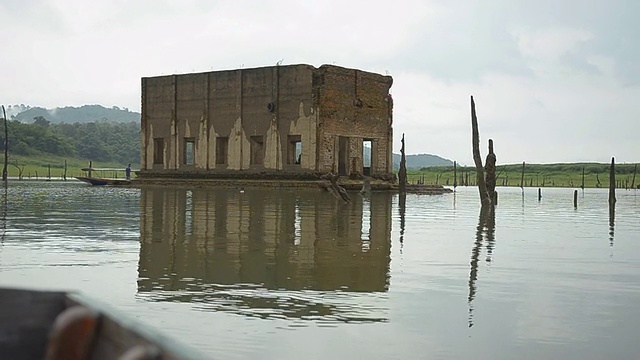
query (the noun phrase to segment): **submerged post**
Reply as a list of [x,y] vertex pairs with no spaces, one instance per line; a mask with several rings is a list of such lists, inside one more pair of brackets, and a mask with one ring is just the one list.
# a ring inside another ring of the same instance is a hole
[[584,190],[585,184],[585,170],[584,165],[582,169],[582,174],[581,189]]
[[633,175],[631,187],[632,189],[636,189],[635,185],[635,181],[637,169],[637,164],[635,164],[634,169],[634,173]]
[[406,191],[407,177],[406,169],[406,165],[405,146],[404,134],[403,132],[401,143],[402,143],[401,150],[401,158],[399,170],[398,174],[399,186],[399,190],[402,194]]
[[491,203],[491,199],[487,191],[487,187],[485,181],[484,174],[484,170],[480,153],[479,146],[479,135],[477,119],[474,100],[472,95],[471,98],[471,109],[472,131],[472,149],[474,161],[476,166],[477,176],[477,183],[482,206],[488,205]]
[[541,193],[541,188],[538,188],[538,201],[541,201],[542,196]]
[[454,182],[453,187],[454,185],[454,191],[457,186],[457,163],[458,162],[454,161],[453,171],[454,173],[453,178]]
[[615,166],[614,157],[612,157],[611,162],[610,170],[609,193],[609,203],[611,204],[615,204],[617,200],[616,201],[615,190],[616,186],[615,179]]
[[89,164],[88,177],[91,177],[92,175],[92,161],[90,161]]
[[524,186],[524,179],[525,167],[525,163],[523,160],[522,167],[521,175],[521,179],[520,186],[522,190]]
[[577,204],[578,192],[577,190],[574,190],[573,199],[574,208],[577,208]]

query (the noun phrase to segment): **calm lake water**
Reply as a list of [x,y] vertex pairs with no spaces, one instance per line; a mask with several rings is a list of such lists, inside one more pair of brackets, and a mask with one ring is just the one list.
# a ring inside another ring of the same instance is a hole
[[577,209],[573,207],[573,189],[544,189],[539,202],[536,189],[500,188],[495,218],[479,227],[479,202],[476,188],[458,188],[457,193],[437,196],[407,195],[404,207],[397,194],[375,193],[367,197],[352,193],[353,203],[342,204],[328,194],[309,190],[251,190],[149,187],[140,189],[95,187],[76,182],[11,182],[0,224],[0,286],[76,290],[109,304],[213,358],[322,359],[360,358],[377,359],[637,359],[640,355],[638,327],[640,313],[640,191],[617,190],[616,212],[611,219],[605,189],[580,190]]

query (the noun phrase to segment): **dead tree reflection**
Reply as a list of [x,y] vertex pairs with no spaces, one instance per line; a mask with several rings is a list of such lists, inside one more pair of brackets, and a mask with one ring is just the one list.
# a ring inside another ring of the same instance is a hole
[[613,247],[614,242],[615,212],[615,203],[610,203],[609,206],[609,243],[610,247]]
[[468,306],[469,311],[468,318],[468,326],[473,327],[473,302],[476,296],[477,290],[478,268],[480,255],[483,243],[486,241],[486,247],[487,253],[486,262],[490,263],[495,244],[495,207],[491,206],[482,206],[480,212],[474,245],[471,253],[469,281]]
[[8,184],[5,180],[3,183],[2,200],[2,216],[1,223],[2,221],[1,229],[2,227],[0,238],[1,243],[4,244],[4,243],[6,236],[7,229],[8,197]]
[[400,253],[402,253],[403,249],[404,238],[405,230],[405,225],[406,203],[406,193],[404,192],[400,192],[399,195],[399,204],[400,226]]

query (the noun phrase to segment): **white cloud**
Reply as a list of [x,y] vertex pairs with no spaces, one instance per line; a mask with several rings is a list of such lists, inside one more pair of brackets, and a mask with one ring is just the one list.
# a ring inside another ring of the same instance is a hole
[[640,7],[631,1],[611,1],[605,5],[542,0],[534,6],[527,2],[481,1],[351,1],[303,2],[288,0],[269,2],[249,1],[91,1],[40,0],[36,5],[9,0],[0,3],[3,19],[0,23],[0,43],[11,52],[0,59],[5,86],[0,87],[0,102],[50,107],[99,103],[109,107],[114,105],[140,110],[140,77],[155,75],[271,65],[284,58],[284,64],[307,63],[317,66],[329,62],[394,76],[393,94],[395,102],[394,127],[396,152],[401,134],[406,132],[408,153],[433,153],[471,164],[469,95],[476,97],[482,139],[495,138],[499,162],[542,162],[588,160],[607,161],[613,154],[622,161],[638,161],[639,146],[633,133],[639,133],[633,101],[638,97],[640,46],[628,35],[638,31],[632,9]]

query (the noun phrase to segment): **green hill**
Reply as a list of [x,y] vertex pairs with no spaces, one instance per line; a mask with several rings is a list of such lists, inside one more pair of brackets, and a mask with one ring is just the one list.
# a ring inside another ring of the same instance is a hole
[[[453,166],[453,161],[441,157],[436,155],[428,154],[413,154],[409,155],[406,155],[407,168],[412,169],[418,169],[426,167],[441,166]],[[399,167],[401,156],[400,154],[393,154],[393,166],[394,170],[400,169]]]
[[17,120],[26,123],[33,123],[35,117],[42,117],[53,123],[69,123],[112,122],[126,123],[135,122],[139,123],[141,118],[140,113],[130,111],[126,108],[120,108],[116,106],[110,108],[106,108],[100,105],[84,105],[80,107],[66,107],[51,109],[47,109],[40,107],[32,107],[15,105],[11,110],[18,108],[22,111],[9,117],[13,120]]

